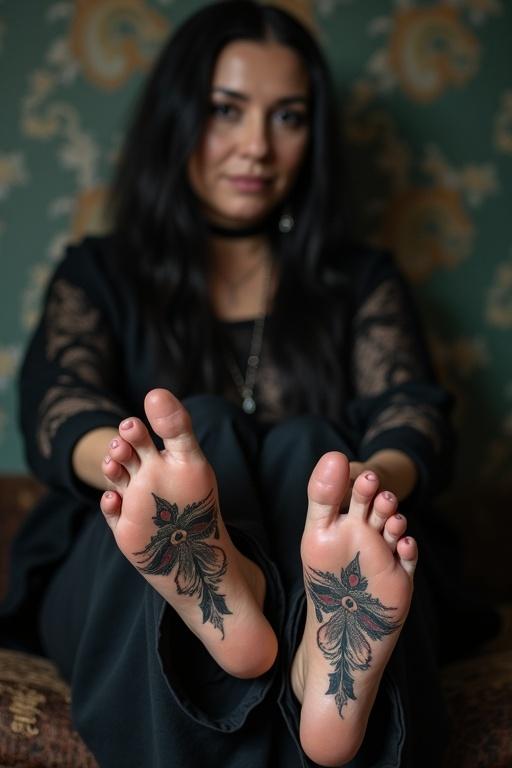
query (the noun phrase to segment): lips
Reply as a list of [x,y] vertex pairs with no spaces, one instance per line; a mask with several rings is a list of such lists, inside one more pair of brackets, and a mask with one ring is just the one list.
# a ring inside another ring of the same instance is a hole
[[227,178],[230,184],[238,191],[244,193],[257,193],[262,191],[269,186],[271,179],[270,177],[266,177],[246,175],[237,175],[235,176],[228,176]]

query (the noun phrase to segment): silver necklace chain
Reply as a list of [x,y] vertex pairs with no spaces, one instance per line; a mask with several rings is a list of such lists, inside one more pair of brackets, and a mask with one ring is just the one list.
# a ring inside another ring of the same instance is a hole
[[232,354],[226,350],[225,355],[226,364],[242,401],[242,408],[246,414],[253,414],[257,407],[254,394],[261,358],[265,323],[269,300],[271,283],[273,271],[270,266],[265,282],[264,291],[263,314],[254,320],[253,328],[246,366],[245,377]]

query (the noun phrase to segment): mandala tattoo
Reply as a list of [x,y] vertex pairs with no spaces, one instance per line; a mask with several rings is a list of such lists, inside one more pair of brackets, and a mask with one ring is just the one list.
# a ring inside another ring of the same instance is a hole
[[180,512],[177,505],[169,502],[153,493],[156,509],[153,520],[158,529],[144,550],[133,554],[144,557],[137,564],[142,573],[154,575],[168,575],[176,566],[175,583],[179,594],[191,596],[198,595],[204,623],[209,622],[224,635],[223,616],[231,613],[226,604],[224,595],[218,593],[218,585],[227,568],[227,560],[223,548],[203,542],[210,537],[219,538],[217,519],[217,507],[213,489],[206,498],[188,505]]
[[307,591],[314,605],[317,619],[320,623],[324,620],[324,614],[330,615],[329,620],[322,624],[317,633],[317,643],[323,654],[335,671],[329,674],[329,687],[325,694],[335,695],[335,701],[339,714],[343,719],[343,709],[349,699],[356,700],[354,692],[354,680],[350,673],[356,670],[367,670],[370,666],[372,655],[371,646],[367,639],[378,640],[400,628],[400,622],[392,621],[389,614],[396,609],[384,605],[366,591],[368,584],[367,579],[361,575],[358,553],[345,569],[341,568],[340,579],[334,573],[319,571],[309,568],[305,580]]

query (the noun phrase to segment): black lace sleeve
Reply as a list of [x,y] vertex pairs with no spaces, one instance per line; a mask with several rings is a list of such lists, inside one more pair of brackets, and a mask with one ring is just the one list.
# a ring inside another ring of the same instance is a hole
[[37,477],[46,485],[67,488],[77,495],[90,497],[92,493],[77,479],[72,470],[71,457],[74,445],[83,434],[99,426],[116,426],[127,413],[116,393],[116,380],[120,372],[118,348],[113,335],[105,286],[101,285],[97,268],[92,269],[91,253],[84,245],[69,249],[50,282],[41,319],[29,345],[20,374],[20,415],[28,462]]
[[451,398],[437,383],[412,299],[405,283],[389,257],[377,254],[368,260],[358,287],[352,327],[352,388],[354,395],[351,405],[351,413],[358,423],[361,439],[358,451],[363,461],[379,450],[391,448],[401,450],[412,458],[419,470],[421,483],[424,489],[437,490],[446,482],[451,470],[451,432],[449,418]]

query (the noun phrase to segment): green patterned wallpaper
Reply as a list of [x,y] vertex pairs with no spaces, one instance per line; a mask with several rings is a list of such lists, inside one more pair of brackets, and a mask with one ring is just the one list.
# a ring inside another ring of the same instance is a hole
[[[460,436],[459,464],[453,491],[444,501],[447,513],[466,537],[466,569],[500,594],[512,593],[512,575],[505,576],[498,560],[509,552],[503,528],[508,525],[512,484],[512,92],[512,4],[503,0],[442,0],[426,2],[407,0],[282,0],[279,4],[295,12],[318,33],[333,66],[344,116],[351,182],[356,201],[357,229],[366,239],[391,246],[414,286],[442,379],[457,397],[456,421]],[[0,470],[25,470],[16,423],[16,372],[27,338],[36,321],[46,280],[67,241],[102,228],[102,201],[133,98],[160,45],[179,20],[202,3],[179,0],[0,0],[0,266]],[[495,554],[482,577],[482,552]]]

